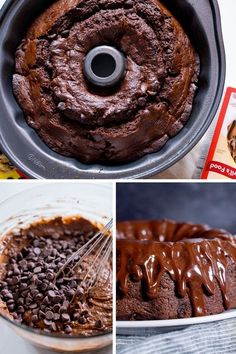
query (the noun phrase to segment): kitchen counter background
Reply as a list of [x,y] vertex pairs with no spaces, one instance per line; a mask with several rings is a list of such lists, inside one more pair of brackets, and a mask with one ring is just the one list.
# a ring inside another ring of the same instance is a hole
[[[194,177],[199,177],[201,168],[204,163],[204,159],[206,156],[217,119],[218,115],[217,114],[214,122],[206,134],[196,147],[184,158],[178,163],[159,175],[153,177],[153,179],[190,179]],[[225,87],[231,86],[236,88],[236,47],[234,46],[236,29],[236,0],[218,0],[221,12],[223,33],[225,45],[227,66],[226,80]],[[12,168],[9,169],[4,156],[0,155],[0,179],[9,178],[21,178],[25,177]],[[0,8],[5,1],[6,0],[0,0]],[[196,171],[197,166],[201,167]]]

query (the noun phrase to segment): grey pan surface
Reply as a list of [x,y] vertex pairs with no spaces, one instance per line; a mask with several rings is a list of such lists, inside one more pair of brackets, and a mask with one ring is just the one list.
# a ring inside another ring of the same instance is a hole
[[189,152],[203,136],[213,119],[215,115],[220,102],[224,86],[226,63],[222,36],[219,7],[216,0],[161,0],[179,20],[189,35],[200,56],[201,68],[199,87],[194,103],[192,114],[188,122],[181,132],[167,143],[161,151],[146,156],[132,163],[115,166],[97,165],[99,164],[85,165],[74,159],[64,157],[50,150],[40,139],[34,130],[27,125],[22,111],[16,101],[12,91],[12,77],[14,70],[14,53],[32,20],[54,1],[51,0],[7,0],[0,13],[0,144],[1,148],[13,163],[27,175],[33,178],[43,179],[64,178],[72,179],[81,178],[90,179],[99,178],[110,179],[148,177],[163,171],[175,163]]

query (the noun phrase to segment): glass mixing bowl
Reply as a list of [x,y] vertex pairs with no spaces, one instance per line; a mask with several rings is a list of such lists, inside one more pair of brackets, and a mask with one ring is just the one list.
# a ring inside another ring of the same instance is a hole
[[[54,182],[53,184],[41,183],[36,182],[34,188],[22,192],[13,196],[1,203],[0,208],[0,213],[1,217],[0,224],[0,255],[3,249],[1,241],[8,232],[20,228],[24,227],[41,218],[51,218],[57,216],[74,216],[79,215],[93,221],[105,224],[112,216],[112,185],[107,183],[92,183]],[[16,323],[0,313],[0,318],[4,321],[19,335],[30,342],[34,345],[51,351],[64,352],[68,353],[75,352],[95,351],[105,347],[112,343],[112,332],[87,337],[85,336],[73,336],[44,333],[23,325]]]

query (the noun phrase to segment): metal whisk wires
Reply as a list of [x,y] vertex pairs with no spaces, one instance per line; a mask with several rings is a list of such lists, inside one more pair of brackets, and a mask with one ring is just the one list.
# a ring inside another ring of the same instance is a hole
[[113,223],[113,218],[100,230],[85,244],[74,253],[68,259],[60,269],[57,273],[54,279],[54,284],[57,279],[65,270],[69,265],[72,262],[79,257],[78,261],[69,270],[67,274],[73,272],[74,269],[80,267],[87,258],[91,256],[91,260],[92,260],[80,285],[85,287],[84,288],[88,291],[94,286],[96,282],[101,276],[106,264],[108,261],[112,251],[112,236],[111,231]]

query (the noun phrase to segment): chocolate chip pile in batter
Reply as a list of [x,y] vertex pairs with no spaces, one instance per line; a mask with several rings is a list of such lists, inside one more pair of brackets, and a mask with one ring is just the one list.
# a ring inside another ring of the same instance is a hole
[[111,329],[112,298],[111,271],[111,265],[107,264],[103,276],[94,289],[89,292],[81,284],[91,259],[82,264],[81,268],[69,273],[78,258],[71,262],[68,268],[55,280],[55,275],[69,257],[84,244],[97,232],[98,228],[85,219],[79,218],[65,221],[61,217],[50,221],[37,223],[25,230],[20,230],[16,233],[7,236],[3,253],[1,257],[1,268],[0,297],[13,319],[20,323],[49,332],[56,332],[68,334],[90,334]]

